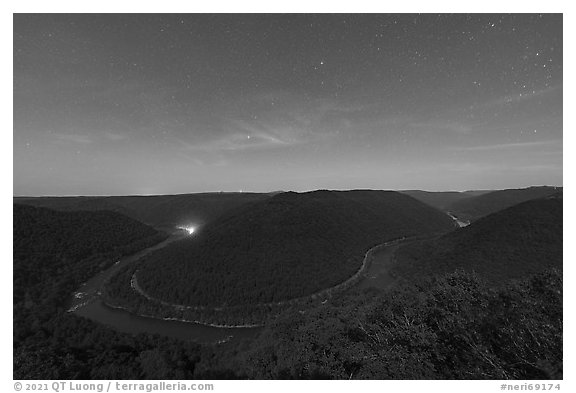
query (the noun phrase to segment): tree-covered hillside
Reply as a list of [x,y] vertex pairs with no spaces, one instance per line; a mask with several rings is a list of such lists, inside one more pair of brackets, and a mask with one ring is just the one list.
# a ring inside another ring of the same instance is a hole
[[[203,345],[145,334],[133,335],[116,332],[107,327],[66,312],[62,306],[70,294],[69,290],[115,259],[119,252],[134,252],[148,242],[158,241],[158,237],[140,224],[115,214],[81,213],[75,215],[15,206],[14,214],[15,286],[14,319],[14,379],[258,379],[315,378],[338,379],[561,379],[563,374],[562,273],[554,269],[494,288],[475,275],[463,272],[440,275],[386,292],[375,290],[361,292],[355,291],[302,311],[299,306],[288,310],[250,342],[233,342],[220,345]],[[66,238],[73,238],[78,251],[66,252]],[[132,250],[115,246],[136,238]],[[24,275],[35,274],[35,280],[27,282]],[[94,235],[100,238],[97,247],[91,239]],[[32,246],[35,241],[43,246]]]
[[523,189],[510,189],[495,191],[453,202],[446,209],[462,220],[474,221],[480,218],[504,209],[529,200],[543,198],[550,196],[557,193],[563,189],[560,187],[553,187],[544,186],[540,187],[531,187]]
[[388,292],[350,296],[302,314],[296,310],[291,314],[286,314],[273,325],[267,327],[244,354],[226,361],[221,366],[249,378],[300,379],[562,379],[563,369],[562,273],[552,270],[494,289],[476,276],[465,272],[458,272],[427,279],[412,285],[405,285]]
[[[78,288],[83,281],[114,263],[119,257],[132,254],[139,250],[150,246],[166,238],[165,234],[134,220],[116,213],[103,211],[97,212],[60,212],[42,208],[13,204],[13,247],[14,295],[13,299],[14,311],[13,317],[14,329],[15,375],[28,375],[15,368],[22,366],[19,361],[32,362],[32,368],[40,366],[44,362],[37,358],[50,339],[51,332],[58,326],[64,330],[64,324],[54,324],[56,320],[71,318],[64,317],[66,305],[74,290]],[[45,337],[45,343],[38,337]]]
[[406,190],[401,192],[427,204],[443,211],[444,211],[455,202],[492,192],[488,190],[479,190],[458,192],[456,191],[433,191],[411,190]]
[[562,268],[563,225],[562,216],[563,207],[562,198],[550,197],[543,199],[531,200],[506,209],[482,218],[468,226],[449,233],[438,239],[420,242],[402,247],[397,253],[393,273],[398,276],[408,278],[450,272],[459,269],[475,271],[491,282],[501,282],[508,279],[521,277],[539,272],[548,267]]
[[148,256],[138,269],[137,278],[140,287],[152,297],[176,304],[216,307],[278,302],[308,295],[343,282],[360,268],[364,254],[370,248],[391,239],[451,230],[453,226],[452,220],[444,214],[412,198],[396,192],[378,191],[317,191],[306,193],[284,193],[227,214],[204,228],[192,238],[175,243]]
[[29,304],[35,304],[52,300],[51,296],[59,296],[63,293],[54,293],[55,288],[71,291],[75,289],[73,285],[81,283],[70,280],[70,274],[76,269],[76,265],[90,266],[93,272],[101,270],[120,256],[129,254],[165,239],[165,235],[141,223],[117,213],[105,211],[93,212],[60,212],[47,209],[15,204],[13,208],[14,286],[14,304],[25,301]]

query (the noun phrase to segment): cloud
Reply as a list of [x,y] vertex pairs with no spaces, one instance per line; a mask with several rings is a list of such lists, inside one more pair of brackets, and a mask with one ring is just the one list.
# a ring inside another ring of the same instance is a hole
[[240,132],[236,132],[214,139],[195,142],[176,138],[178,143],[184,147],[184,149],[191,151],[205,151],[209,152],[224,151],[230,151],[257,150],[284,147],[295,145],[303,142],[299,139],[294,137],[283,135],[278,132],[266,132],[252,128],[245,128]]
[[272,135],[262,134],[264,133],[249,135],[237,133],[238,134],[233,134],[217,139],[209,141],[197,143],[187,143],[186,147],[190,150],[215,151],[234,151],[252,149],[259,149],[277,147],[291,144]]
[[468,151],[482,151],[495,150],[518,149],[529,148],[551,146],[555,146],[562,147],[562,140],[543,140],[541,141],[515,142],[486,145],[475,146],[461,147],[454,148],[457,150]]

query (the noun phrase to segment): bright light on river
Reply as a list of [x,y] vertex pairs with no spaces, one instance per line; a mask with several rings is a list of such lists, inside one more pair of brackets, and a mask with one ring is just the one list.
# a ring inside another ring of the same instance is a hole
[[187,231],[189,235],[192,235],[194,232],[196,228],[192,226],[181,226],[177,228]]

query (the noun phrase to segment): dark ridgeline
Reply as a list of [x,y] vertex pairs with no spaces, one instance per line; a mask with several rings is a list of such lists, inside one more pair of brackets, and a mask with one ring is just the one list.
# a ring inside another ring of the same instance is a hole
[[116,213],[107,211],[91,212],[59,212],[48,209],[14,204],[13,244],[14,248],[14,301],[17,309],[28,308],[48,304],[59,303],[81,284],[83,280],[113,264],[120,257],[134,253],[166,238],[165,234],[134,220]]
[[399,192],[410,196],[425,203],[443,211],[446,211],[455,202],[493,192],[490,190],[481,190],[457,192],[458,191],[445,191],[447,192],[438,191],[404,190]]
[[[65,312],[68,299],[81,283],[112,264],[123,256],[133,254],[165,239],[166,235],[148,226],[114,212],[105,211],[91,212],[84,211],[64,212],[15,204],[13,208],[14,282],[13,315],[14,379],[123,379],[168,377],[175,378],[186,378],[192,375],[162,362],[158,347],[167,353],[175,353],[176,358],[188,354],[185,359],[193,359],[197,356],[198,346],[169,339],[142,335],[136,337],[116,332],[104,326]],[[193,361],[189,360],[187,365],[193,369]]]
[[430,240],[402,247],[397,253],[397,261],[392,272],[401,277],[408,279],[450,272],[459,269],[474,271],[491,283],[500,283],[516,278],[521,278],[534,273],[539,273],[548,268],[556,268],[562,270],[563,222],[563,214],[562,197],[551,197],[527,201],[479,219],[470,225],[447,234],[436,240]]
[[200,193],[196,194],[163,195],[145,196],[111,196],[105,197],[101,196],[87,197],[20,197],[14,198],[16,203],[48,208],[56,210],[69,211],[81,210],[88,211],[108,210],[117,212],[152,226],[169,230],[179,225],[193,224],[197,225],[204,224],[213,220],[227,211],[238,207],[244,204],[268,198],[272,194],[262,193]]
[[521,189],[508,189],[495,191],[476,196],[455,201],[449,205],[446,209],[461,219],[465,220],[474,221],[487,215],[528,200],[547,197],[557,193],[563,189],[561,187],[540,186],[542,187],[532,187]]
[[396,191],[317,191],[305,193],[282,193],[228,213],[208,225],[192,238],[175,243],[150,255],[138,269],[138,281],[142,288],[152,296],[174,304],[220,307],[279,302],[308,295],[341,283],[360,269],[365,251],[372,247],[392,239],[447,231],[454,227],[452,221],[447,215]]

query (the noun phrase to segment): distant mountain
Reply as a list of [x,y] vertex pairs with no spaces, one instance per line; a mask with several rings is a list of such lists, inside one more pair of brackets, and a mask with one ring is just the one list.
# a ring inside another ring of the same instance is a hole
[[479,190],[459,192],[455,191],[435,192],[416,190],[399,191],[420,201],[444,211],[454,202],[481,195],[491,192],[490,190]]
[[556,195],[550,197],[528,201],[487,216],[480,219],[468,226],[449,233],[434,241],[426,241],[405,246],[399,249],[396,256],[397,262],[392,270],[395,275],[407,278],[452,272],[458,269],[476,272],[491,282],[495,283],[540,272],[549,267],[562,268],[563,223],[562,218],[562,198]]
[[117,212],[147,224],[160,228],[168,229],[183,225],[201,225],[213,220],[229,210],[234,209],[244,204],[265,199],[271,196],[264,193],[200,193],[198,194],[164,195],[152,196],[126,196],[92,197],[20,197],[13,198],[15,203],[51,208],[56,210],[71,211],[79,210],[90,211],[107,210]]
[[544,186],[540,187],[531,187],[523,189],[509,189],[491,192],[470,198],[463,199],[452,203],[446,209],[459,218],[465,220],[475,221],[479,218],[525,201],[549,196],[562,190],[562,187],[555,187]]
[[454,228],[453,222],[447,215],[408,196],[397,192],[356,190],[352,191],[317,191],[304,193],[286,192],[251,204],[227,214],[207,225],[192,238],[175,243],[150,255],[138,272],[138,282],[151,296],[176,304],[220,306],[276,302],[311,294],[344,281],[359,269],[365,252],[371,247],[390,239],[434,232],[444,232]]

